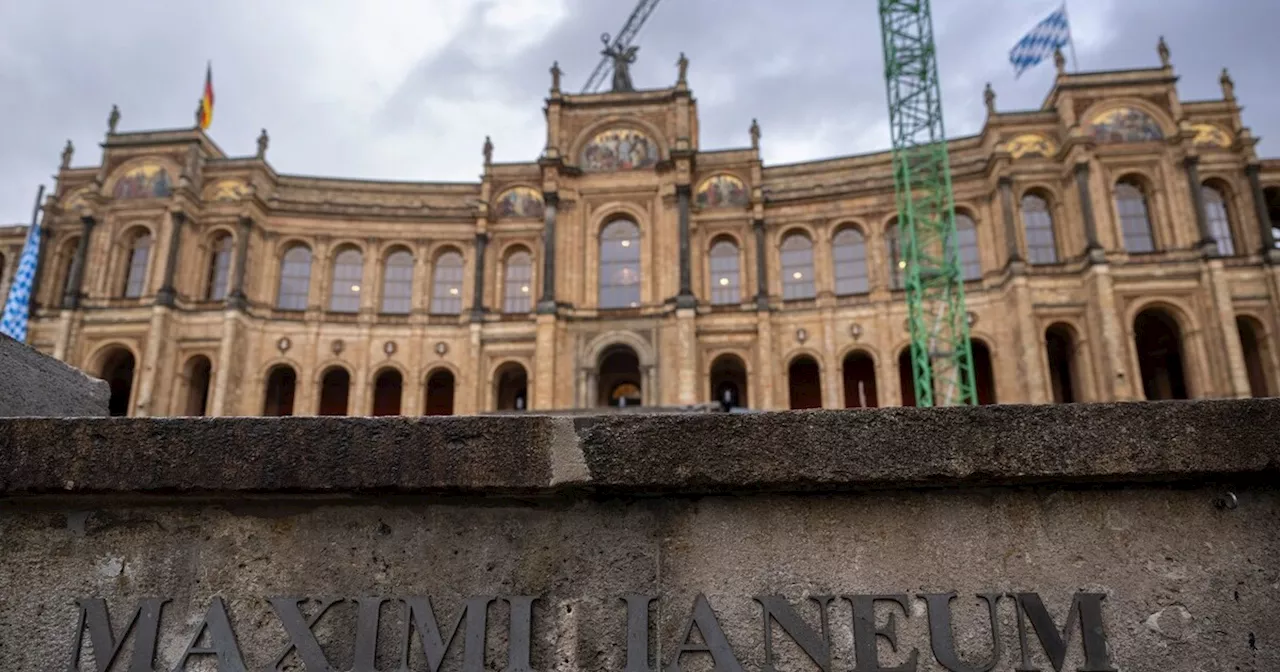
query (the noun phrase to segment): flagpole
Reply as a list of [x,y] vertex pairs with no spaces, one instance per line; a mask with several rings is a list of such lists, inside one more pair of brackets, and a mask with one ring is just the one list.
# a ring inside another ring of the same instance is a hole
[[1062,6],[1063,15],[1068,27],[1068,43],[1070,48],[1072,61],[1073,70],[1077,72],[1079,71],[1079,66],[1074,43],[1073,31],[1071,29],[1071,24],[1068,13],[1066,0],[1064,0]]

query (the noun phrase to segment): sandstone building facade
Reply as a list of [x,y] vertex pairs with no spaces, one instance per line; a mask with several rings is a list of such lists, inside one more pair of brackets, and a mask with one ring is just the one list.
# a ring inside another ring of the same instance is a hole
[[[113,413],[130,415],[435,414],[722,401],[757,409],[910,405],[905,303],[897,270],[893,184],[889,152],[765,167],[755,123],[744,148],[707,151],[699,147],[697,104],[681,70],[677,85],[666,89],[577,95],[552,88],[546,100],[546,146],[536,161],[495,164],[487,140],[481,181],[468,183],[382,182],[279,175],[265,159],[265,134],[256,157],[229,157],[200,129],[117,133],[113,118],[99,166],[71,167],[69,151],[43,211],[44,243],[29,337],[34,346],[111,382]],[[989,93],[987,122],[979,134],[950,141],[958,223],[981,401],[991,403],[1270,396],[1280,391],[1280,263],[1274,222],[1280,221],[1280,160],[1260,160],[1225,71],[1221,100],[1182,101],[1170,64],[1155,69],[1060,74],[1040,110],[999,113]],[[0,228],[3,279],[12,275],[24,231]]]

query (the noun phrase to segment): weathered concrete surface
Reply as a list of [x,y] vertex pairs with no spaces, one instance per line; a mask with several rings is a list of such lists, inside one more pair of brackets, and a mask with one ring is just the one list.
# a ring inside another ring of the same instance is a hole
[[[991,629],[977,593],[1006,595],[997,603],[1001,672],[1020,669],[1024,649],[1011,593],[1038,593],[1060,632],[1076,593],[1099,593],[1108,664],[1121,671],[1280,671],[1280,400],[1081,406],[674,416],[369,419],[0,420],[0,670],[68,670],[79,621],[78,599],[102,598],[120,639],[140,599],[165,597],[155,669],[173,670],[212,603],[223,598],[248,670],[274,669],[287,638],[268,597],[342,598],[313,629],[330,668],[369,671],[355,661],[359,599],[430,597],[445,640],[468,598],[538,596],[533,608],[531,670],[626,670],[628,595],[654,595],[647,669],[711,670],[709,654],[677,654],[696,595],[704,593],[743,670],[767,669],[760,596],[782,595],[809,628],[821,629],[816,597],[903,593],[909,613],[896,613],[897,651],[882,637],[853,638],[851,601],[838,597],[827,608],[833,671],[878,669],[854,655],[857,642],[877,641],[881,667],[905,663],[916,649],[918,672],[945,670],[935,658],[924,594],[956,592],[953,629],[964,659],[978,669],[991,652]],[[407,647],[403,603],[390,601],[380,609],[377,670],[398,670],[400,650],[415,650],[412,669],[427,669],[417,633]],[[487,610],[485,669],[507,670],[512,608],[500,598]],[[777,624],[770,631],[777,670],[819,670]],[[1080,623],[1068,631],[1062,671],[1085,668]],[[1028,624],[1025,638],[1030,670],[1055,670]],[[467,649],[459,633],[440,670],[464,670]],[[131,638],[110,670],[150,669],[151,660],[134,669]],[[86,634],[79,669],[97,670]],[[293,651],[281,669],[310,670]],[[882,603],[875,610],[882,629],[895,608]],[[212,656],[202,656],[190,669],[215,669]]]
[[55,417],[108,416],[109,387],[106,382],[89,376],[77,369],[33,349],[5,335],[0,334],[0,417]]
[[[287,640],[265,597],[280,596],[346,597],[430,595],[445,637],[467,596],[534,595],[532,664],[535,670],[623,670],[626,662],[626,610],[622,595],[659,595],[652,611],[651,664],[670,665],[696,594],[705,593],[744,669],[761,670],[764,641],[757,595],[782,594],[812,628],[820,623],[812,596],[884,593],[910,594],[911,616],[897,615],[899,653],[880,645],[882,664],[899,664],[918,648],[920,671],[942,670],[931,653],[923,593],[957,591],[954,628],[961,652],[973,663],[990,657],[990,627],[975,593],[1032,591],[1041,595],[1060,628],[1075,591],[1104,592],[1104,626],[1112,663],[1123,672],[1280,670],[1280,505],[1272,489],[1237,490],[1237,509],[1215,508],[1220,489],[992,489],[891,491],[855,495],[613,499],[556,504],[424,500],[331,502],[267,500],[181,505],[131,506],[93,497],[40,506],[9,504],[0,515],[0,586],[0,670],[66,670],[77,624],[76,598],[103,597],[119,634],[140,597],[171,597],[163,613],[157,669],[172,670],[215,595],[226,599],[236,637],[250,670],[268,669]],[[337,604],[315,628],[334,670],[352,670],[356,604]],[[835,670],[854,670],[850,603],[838,600],[829,609]],[[1015,670],[1021,656],[1013,604],[1007,596],[997,604],[1003,654],[997,671]],[[488,670],[507,666],[508,606],[498,602],[489,609]],[[385,670],[393,669],[403,633],[402,606],[386,605],[379,635]],[[779,670],[818,670],[782,630],[774,629]],[[1080,668],[1082,649],[1078,624],[1069,640],[1066,671]],[[461,670],[464,650],[459,636],[442,669]],[[1028,635],[1035,669],[1051,670],[1034,634]],[[683,669],[709,670],[709,655],[685,654]],[[878,607],[881,625],[893,609]],[[128,669],[128,654],[113,669]]]
[[[372,490],[389,493],[532,493],[568,487],[615,493],[835,490],[874,486],[1160,481],[1195,481],[1218,476],[1280,477],[1280,399],[1050,406],[1004,406],[969,408],[594,417],[288,418],[0,420],[0,493],[77,492],[340,492]],[[554,460],[579,461],[587,466],[576,479],[555,478]]]

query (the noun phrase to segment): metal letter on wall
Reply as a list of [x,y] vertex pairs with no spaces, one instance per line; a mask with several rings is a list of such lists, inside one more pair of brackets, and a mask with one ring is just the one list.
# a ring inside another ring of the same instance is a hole
[[[715,670],[719,672],[743,672],[743,668],[737,659],[711,607],[704,594],[699,593],[695,599],[692,612],[683,630],[683,640],[674,653],[666,672],[681,672],[680,661],[681,656],[690,653],[709,653],[712,658]],[[701,637],[703,644],[694,643],[691,638],[695,625]]]
[[956,598],[955,591],[942,594],[924,594],[919,596],[926,599],[931,647],[935,657],[941,665],[951,672],[989,672],[998,664],[1002,655],[1002,646],[996,609],[1001,593],[980,594],[976,596],[987,602],[994,649],[989,662],[978,665],[970,665],[961,660],[956,648],[952,627],[952,617],[950,602]]
[[852,626],[856,661],[854,672],[913,672],[917,669],[918,649],[912,649],[907,661],[900,666],[882,667],[878,658],[877,638],[882,637],[888,642],[891,651],[898,651],[895,613],[890,613],[884,627],[879,629],[876,625],[874,607],[876,602],[881,601],[893,602],[900,606],[905,616],[911,614],[906,594],[893,595],[863,595],[843,596],[851,605],[853,622]]
[[1077,620],[1080,622],[1085,661],[1079,672],[1118,672],[1111,664],[1102,621],[1101,605],[1105,594],[1077,592],[1073,597],[1063,629],[1059,632],[1039,595],[1035,593],[1017,593],[1013,595],[1015,599],[1019,640],[1022,654],[1019,672],[1034,672],[1040,669],[1031,663],[1023,616],[1029,620],[1055,672],[1061,672],[1066,656],[1067,647]]
[[466,672],[484,672],[484,652],[488,605],[497,599],[494,595],[468,598],[446,637],[442,637],[429,597],[410,597],[402,599],[406,606],[405,628],[400,669],[410,669],[409,664],[413,633],[415,624],[430,670],[439,670],[449,647],[464,619],[466,623],[462,669]]
[[[188,645],[173,670],[178,672],[186,669],[188,660],[195,655],[215,655],[217,660],[217,671],[222,672],[248,672],[244,662],[226,610],[226,605],[221,597],[214,597],[207,613],[196,629]],[[197,646],[207,629],[209,636],[209,646]]]
[[823,672],[830,672],[832,667],[831,658],[831,643],[828,613],[828,606],[835,596],[814,596],[810,598],[819,606],[820,634],[802,619],[786,599],[779,595],[763,595],[752,598],[762,607],[763,637],[765,653],[764,670],[776,670],[772,633],[772,623],[776,622],[782,629]]
[[332,606],[343,601],[342,599],[317,600],[321,603],[311,618],[304,618],[299,607],[307,598],[276,597],[268,599],[287,635],[289,642],[275,660],[272,669],[279,669],[288,655],[295,650],[306,669],[330,670],[329,663],[313,631],[316,625]]
[[132,659],[127,672],[152,672],[157,645],[161,612],[168,599],[154,598],[142,599],[118,639],[112,630],[105,600],[98,598],[87,598],[76,601],[79,608],[79,617],[74,635],[69,670],[80,670],[82,646],[85,629],[88,629],[93,653],[95,672],[106,672],[111,669],[131,631],[136,633]]
[[627,604],[627,636],[626,640],[627,654],[625,672],[649,672],[649,613],[650,605],[658,596],[638,595],[633,594],[622,598]]

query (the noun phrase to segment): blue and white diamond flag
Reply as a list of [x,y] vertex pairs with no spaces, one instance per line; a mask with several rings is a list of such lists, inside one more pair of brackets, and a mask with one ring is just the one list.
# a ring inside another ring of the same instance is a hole
[[1057,50],[1070,43],[1070,30],[1065,4],[1056,11],[1051,14],[1020,39],[1010,53],[1010,60],[1014,66],[1016,76],[1020,76],[1026,70],[1038,64]]
[[28,232],[16,272],[9,290],[0,325],[0,332],[22,342],[26,340],[32,284],[36,275],[38,251],[40,245],[41,231],[38,223],[33,223]]

